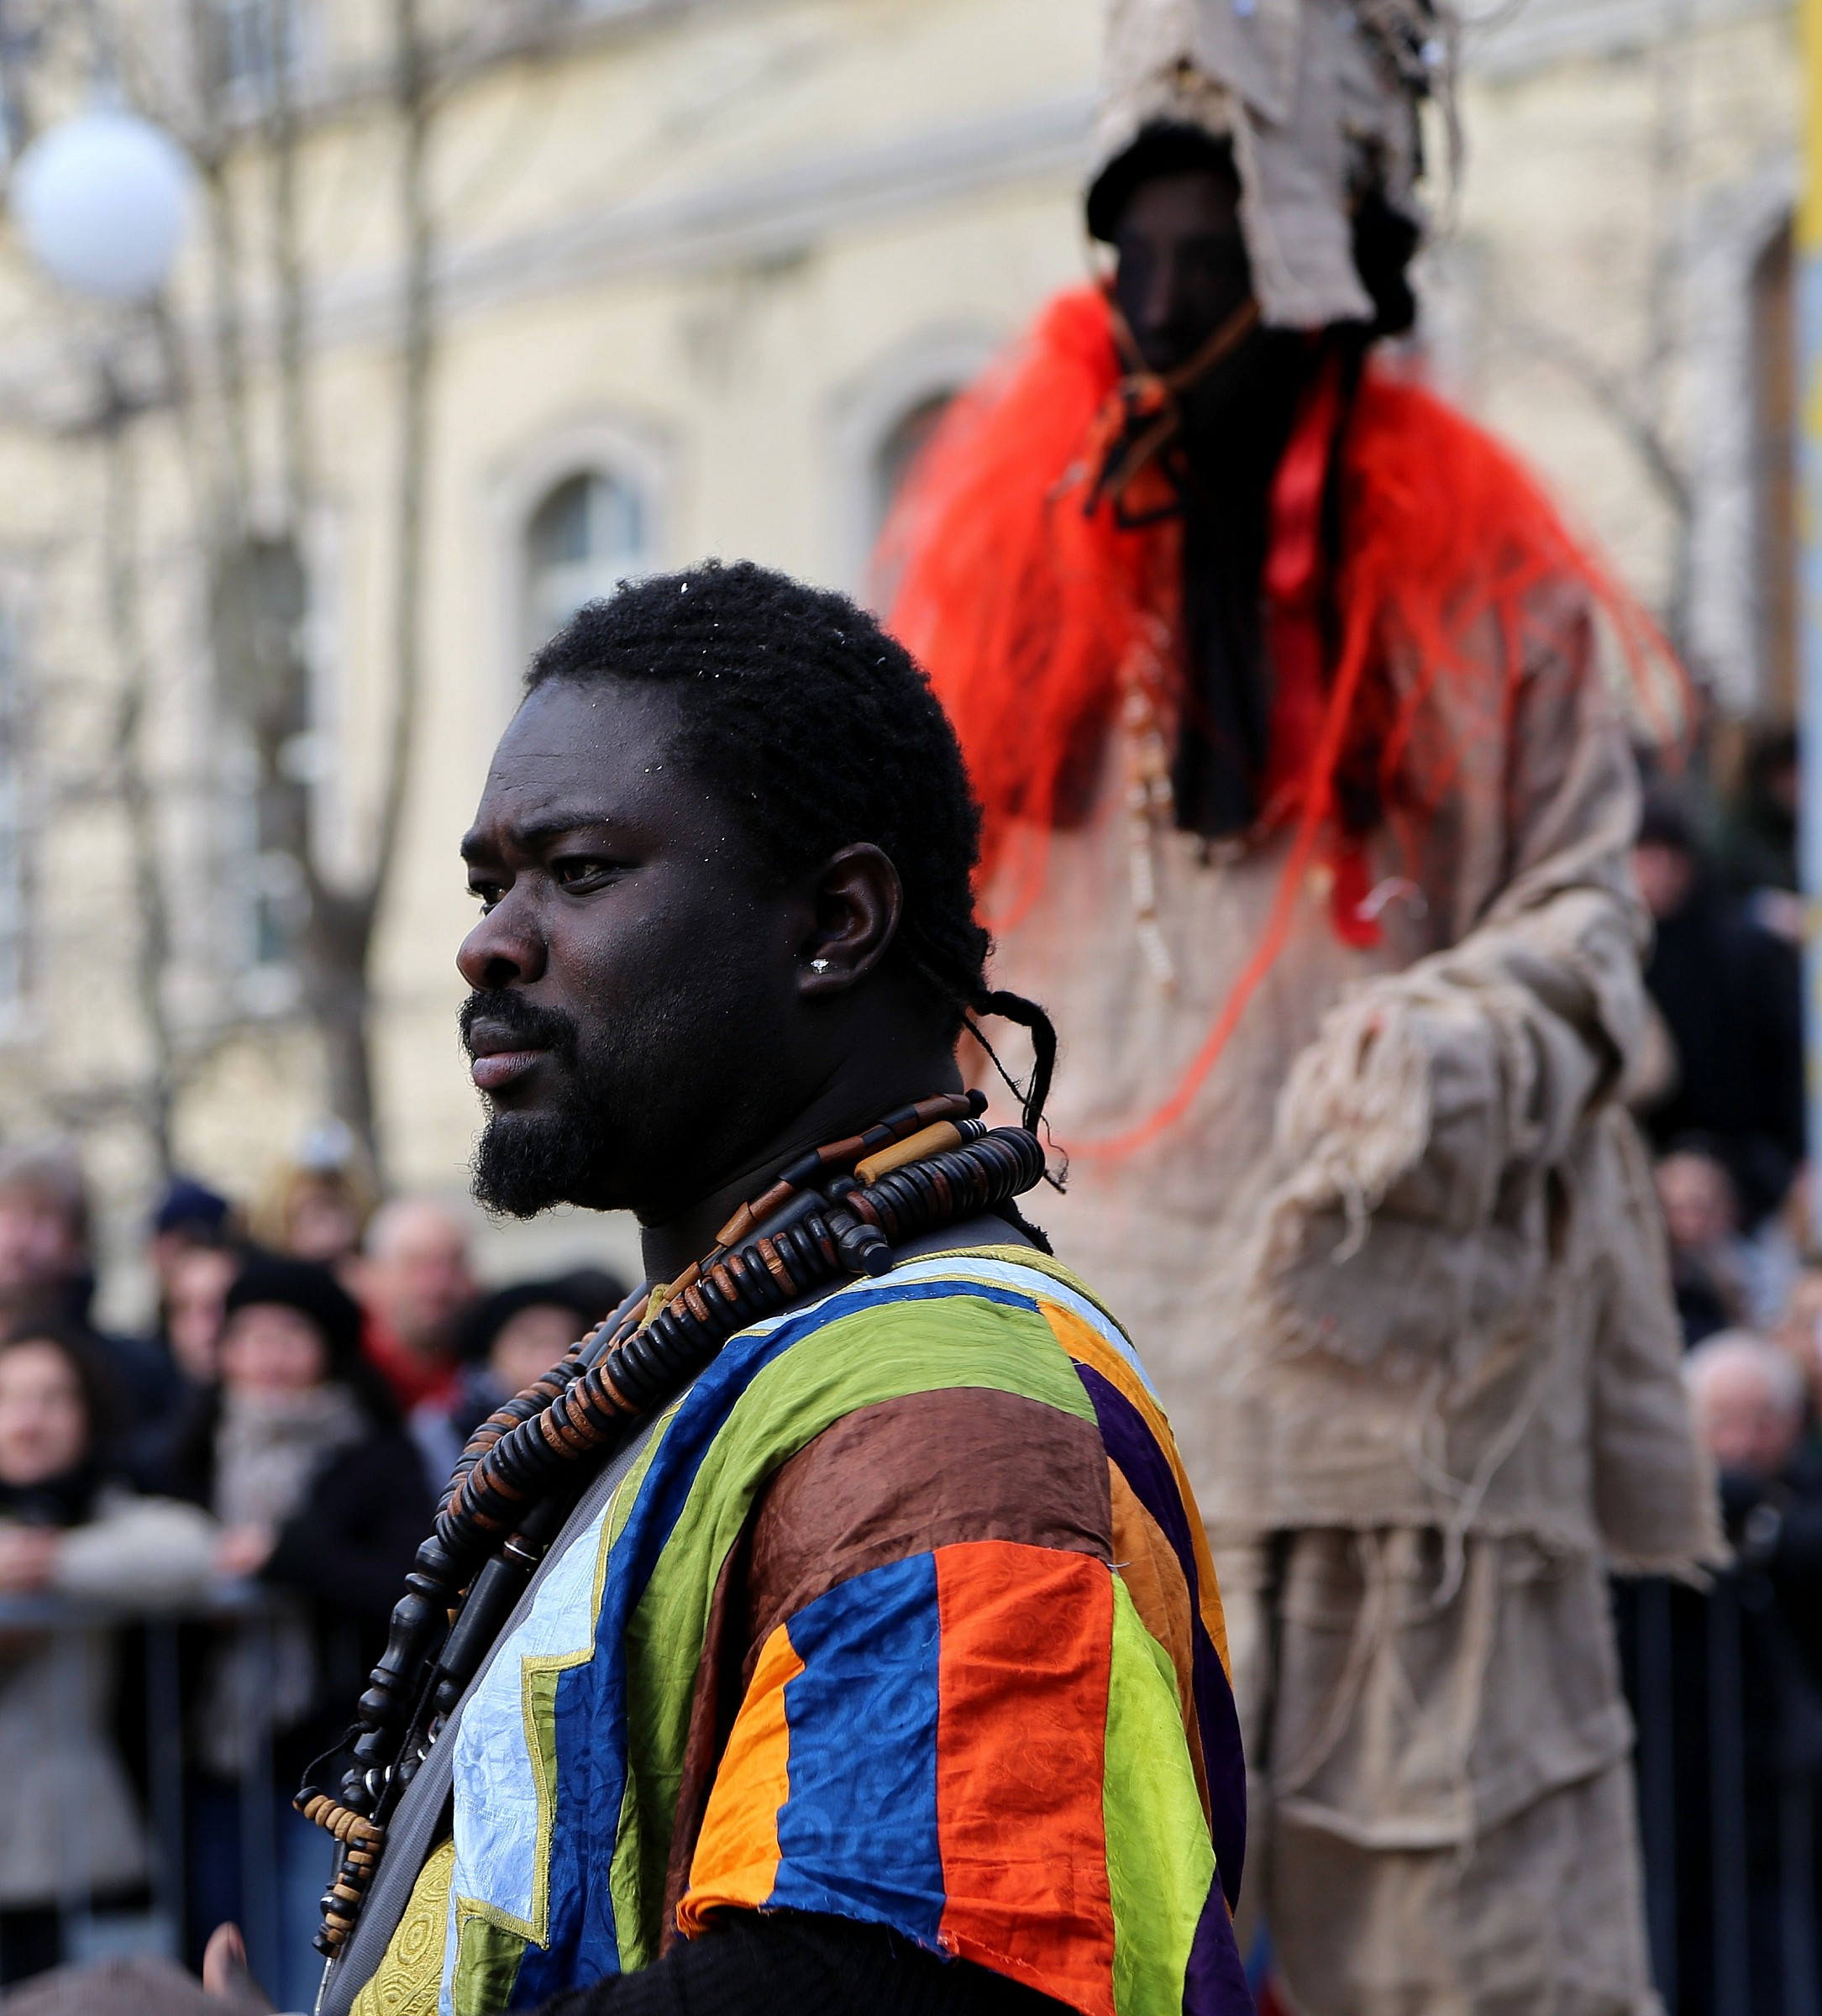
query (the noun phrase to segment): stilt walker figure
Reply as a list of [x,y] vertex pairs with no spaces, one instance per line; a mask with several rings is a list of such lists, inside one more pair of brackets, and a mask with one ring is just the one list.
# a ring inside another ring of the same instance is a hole
[[1711,1551],[1710,1489],[1688,1431],[1650,1176],[1623,1100],[1643,1030],[1642,916],[1626,872],[1637,790],[1625,731],[1596,665],[1604,647],[1646,720],[1680,696],[1657,634],[1504,448],[1373,353],[1412,323],[1420,102],[1446,90],[1448,25],[1420,0],[1116,0],[1087,222],[1116,256],[1109,281],[1053,300],[1021,344],[953,408],[909,482],[881,554],[895,630],[926,665],[958,728],[986,818],[985,868],[999,981],[1044,1001],[1067,1037],[1051,1119],[1074,1166],[1048,1216],[1128,1317],[1159,1378],[1216,1549],[1252,1772],[1255,1839],[1241,1933],[1263,1908],[1284,1995],[1310,2016],[1651,2009],[1623,1697],[1607,1603],[1609,1564],[1676,1567]]

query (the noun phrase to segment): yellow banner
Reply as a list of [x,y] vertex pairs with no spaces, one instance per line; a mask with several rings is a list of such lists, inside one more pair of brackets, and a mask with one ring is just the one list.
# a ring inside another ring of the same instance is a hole
[[1822,248],[1822,0],[1799,0],[1800,30],[1804,78],[1804,158],[1803,188],[1797,218],[1797,242],[1799,253],[1813,253]]

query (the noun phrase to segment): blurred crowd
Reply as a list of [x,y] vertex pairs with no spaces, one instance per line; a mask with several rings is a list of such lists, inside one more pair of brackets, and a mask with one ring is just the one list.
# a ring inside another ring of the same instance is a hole
[[[308,1154],[244,1206],[191,1179],[172,1181],[145,1231],[157,1319],[144,1336],[97,1327],[88,1195],[74,1153],[46,1145],[0,1149],[0,1986],[58,1962],[75,1897],[88,1909],[144,1909],[150,1877],[144,1648],[108,1620],[170,1612],[177,1631],[187,1955],[219,1920],[240,1916],[246,1829],[260,1828],[276,1896],[272,1987],[282,2008],[307,2007],[319,1966],[310,1949],[329,1861],[327,1839],[291,1811],[287,1790],[341,1732],[440,1489],[471,1430],[622,1300],[625,1284],[596,1269],[483,1289],[474,1274],[467,1215],[425,1196],[379,1200],[349,1155]],[[1646,980],[1657,1018],[1653,1067],[1629,1092],[1653,1152],[1696,1419],[1714,1462],[1741,1602],[1751,1798],[1822,1767],[1822,1257],[1813,1239],[1805,1155],[1795,845],[1796,749],[1788,735],[1764,738],[1719,819],[1701,820],[1667,792],[1648,798],[1634,865],[1657,932]],[[1686,1677],[1706,1656],[1695,1622],[1676,1651]]]
[[[1705,1857],[1714,1838],[1713,1751],[1717,1715],[1736,1723],[1754,1968],[1777,1960],[1781,1838],[1788,1850],[1791,1788],[1810,1801],[1822,1767],[1822,1263],[1805,1144],[1800,907],[1797,890],[1798,748],[1791,732],[1763,733],[1746,751],[1739,787],[1707,821],[1667,791],[1648,796],[1634,861],[1638,885],[1656,925],[1646,984],[1658,1019],[1654,1067],[1632,1097],[1651,1149],[1686,1354],[1685,1375],[1699,1433],[1716,1466],[1725,1530],[1735,1557],[1721,1612],[1684,1592],[1672,1604],[1671,1684],[1676,1706],[1678,1825],[1695,1855],[1684,1889],[1700,1902],[1678,1925],[1683,1970],[1696,1984],[1709,1978],[1713,1939]],[[1777,2007],[1776,1986],[1754,1982],[1754,2007]],[[1724,1655],[1716,1615],[1732,1620]]]
[[385,1641],[389,1613],[464,1441],[487,1414],[550,1367],[624,1297],[622,1283],[593,1268],[482,1290],[472,1269],[467,1217],[428,1197],[375,1198],[351,1160],[316,1158],[286,1169],[249,1209],[187,1179],[171,1183],[146,1231],[158,1315],[148,1336],[114,1335],[94,1324],[89,1204],[80,1163],[65,1147],[0,1150],[0,1986],[65,1959],[71,1899],[91,1914],[144,1909],[151,1856],[143,1820],[149,1763],[141,1686],[119,1669],[144,1657],[144,1635],[107,1628],[113,1614],[177,1615],[186,1946],[192,1959],[208,1929],[240,1914],[245,1829],[256,1828],[276,1888],[271,1984],[282,2008],[308,2007],[321,1965],[310,1949],[329,1868],[328,1839],[290,1809],[289,1795],[310,1760],[335,1741]]

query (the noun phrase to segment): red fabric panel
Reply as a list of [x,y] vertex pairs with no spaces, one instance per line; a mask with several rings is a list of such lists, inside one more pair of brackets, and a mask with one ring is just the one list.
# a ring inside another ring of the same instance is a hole
[[942,1635],[938,1674],[937,1823],[947,1900],[941,1928],[945,1945],[1094,2016],[1113,2016],[1114,1929],[1103,1814],[1104,1756],[1112,1632],[1113,1579],[1106,1565],[1085,1555],[1000,1541],[943,1546],[935,1554]]

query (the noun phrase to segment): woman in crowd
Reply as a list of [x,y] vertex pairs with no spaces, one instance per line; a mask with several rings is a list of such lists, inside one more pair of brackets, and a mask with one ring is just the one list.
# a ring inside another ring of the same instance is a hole
[[[360,1355],[359,1308],[325,1268],[300,1261],[260,1256],[247,1263],[227,1293],[218,1379],[207,1389],[175,1458],[173,1482],[224,1528],[218,1564],[226,1574],[256,1581],[269,1593],[267,1620],[226,1633],[213,1648],[201,1688],[193,1751],[200,1765],[192,1828],[192,1927],[202,1937],[223,1919],[238,1917],[242,1819],[260,1809],[276,1856],[276,1964],[270,1966],[281,2008],[308,2007],[321,1964],[310,1948],[330,1869],[325,1837],[290,1809],[290,1797],[306,1764],[340,1735],[349,1704],[385,1641],[386,1621],[433,1507],[410,1440],[383,1383]],[[262,1808],[249,1803],[237,1782],[271,1758],[269,1824]]]
[[98,1366],[80,1333],[55,1321],[27,1324],[0,1344],[0,1984],[40,1971],[60,1960],[60,1906],[69,1902],[88,1908],[133,1899],[148,1877],[147,1839],[109,1729],[113,1678],[111,1636],[101,1629],[50,1630],[19,1621],[20,1600],[51,1596],[144,1610],[196,1598],[210,1581],[218,1536],[213,1521],[192,1506],[135,1496],[109,1474],[102,1425],[108,1415]]
[[447,1403],[430,1403],[412,1411],[411,1426],[428,1474],[437,1485],[448,1478],[471,1431],[503,1402],[535,1381],[561,1358],[572,1343],[619,1305],[627,1292],[620,1280],[600,1269],[580,1268],[558,1278],[523,1282],[501,1288],[481,1298],[469,1312],[456,1338],[459,1365],[454,1394]]

